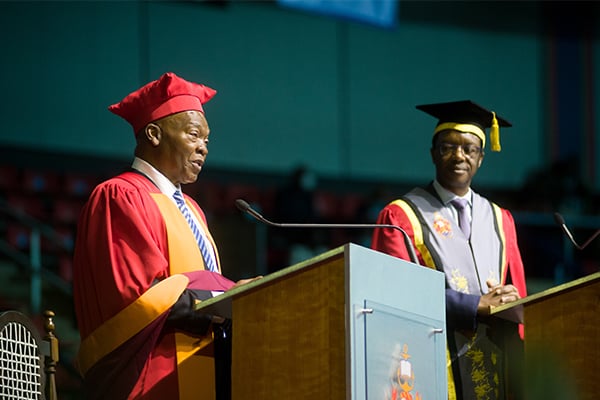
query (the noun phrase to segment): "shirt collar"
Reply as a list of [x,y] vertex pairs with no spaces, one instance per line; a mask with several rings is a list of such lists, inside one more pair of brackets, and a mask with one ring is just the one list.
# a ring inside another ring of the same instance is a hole
[[176,190],[181,190],[181,188],[176,186],[165,176],[155,168],[149,163],[141,158],[135,157],[132,164],[132,168],[142,173],[152,180],[162,193],[171,197],[172,197]]
[[441,186],[437,179],[433,181],[433,186],[435,190],[445,206],[448,206],[451,201],[457,198],[462,198],[467,200],[469,206],[472,206],[472,190],[469,188],[467,193],[463,196],[458,196]]

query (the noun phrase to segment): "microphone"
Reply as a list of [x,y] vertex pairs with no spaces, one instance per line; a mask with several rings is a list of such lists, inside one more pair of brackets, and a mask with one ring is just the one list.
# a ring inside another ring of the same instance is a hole
[[409,253],[410,260],[415,264],[420,265],[412,242],[408,234],[400,226],[389,224],[349,224],[327,223],[277,223],[268,220],[255,210],[245,201],[241,199],[236,199],[235,202],[238,209],[250,215],[259,221],[268,225],[276,227],[291,228],[374,228],[391,228],[399,230],[403,234],[405,245]]
[[567,227],[564,218],[557,212],[554,213],[554,218],[556,222],[567,236],[575,247],[580,250],[583,250],[593,240],[600,234],[600,230],[597,230],[584,244],[580,245],[574,240],[573,236],[570,231]]

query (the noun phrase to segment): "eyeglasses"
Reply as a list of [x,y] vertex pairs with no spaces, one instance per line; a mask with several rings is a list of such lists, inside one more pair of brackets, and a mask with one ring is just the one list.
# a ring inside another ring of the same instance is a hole
[[441,156],[447,156],[453,154],[459,147],[463,154],[467,157],[473,159],[477,157],[481,154],[482,148],[473,144],[460,145],[448,143],[441,143],[436,146]]

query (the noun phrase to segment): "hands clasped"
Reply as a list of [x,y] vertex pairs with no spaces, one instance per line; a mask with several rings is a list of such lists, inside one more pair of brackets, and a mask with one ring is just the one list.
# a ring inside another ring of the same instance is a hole
[[487,282],[489,292],[481,296],[478,307],[478,314],[485,315],[489,315],[491,308],[519,300],[521,298],[516,287],[512,285],[500,285],[489,279]]

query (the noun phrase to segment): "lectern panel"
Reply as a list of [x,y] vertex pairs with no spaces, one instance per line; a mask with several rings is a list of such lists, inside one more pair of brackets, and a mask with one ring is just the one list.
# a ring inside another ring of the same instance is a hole
[[594,400],[599,398],[600,388],[600,309],[600,272],[591,274],[532,295],[492,310],[492,314],[512,320],[511,315],[522,313],[525,327],[525,361],[526,369],[525,388],[530,399],[563,398],[578,400]]
[[[447,400],[447,383],[445,363],[446,344],[445,325],[445,308],[444,275],[435,270],[419,266],[373,250],[351,246],[348,261],[348,287],[349,307],[352,307],[348,320],[349,325],[347,333],[352,344],[349,354],[350,378],[352,385],[352,400],[363,400],[368,393],[368,399],[387,399],[382,394],[388,383],[378,379],[382,375],[389,377],[389,354],[397,344],[408,344],[408,351],[413,357],[413,362],[425,358],[424,364],[419,363],[419,367],[426,367],[428,371],[415,376],[420,385],[429,387],[436,395],[427,397],[428,400]],[[426,345],[428,354],[421,356],[419,350]],[[371,358],[371,349],[378,353]]]
[[259,290],[240,295],[233,304],[233,326],[232,395],[233,399],[279,400],[284,399],[345,399],[346,393],[344,301],[344,261],[341,257],[322,265],[316,265],[264,286]]
[[599,342],[600,334],[600,278],[590,284],[580,286],[573,290],[567,290],[553,296],[547,296],[542,301],[530,303],[525,309],[525,347],[528,366],[535,374],[545,376],[550,382],[561,381],[565,387],[571,383],[575,392],[570,392],[571,399],[590,400],[597,399],[600,392],[600,346]]
[[444,370],[434,366],[444,366],[444,321],[436,321],[395,308],[367,301],[365,307],[369,312],[365,318],[365,351],[367,382],[367,399],[443,399],[446,395]]

